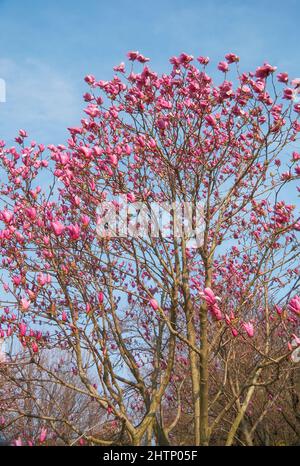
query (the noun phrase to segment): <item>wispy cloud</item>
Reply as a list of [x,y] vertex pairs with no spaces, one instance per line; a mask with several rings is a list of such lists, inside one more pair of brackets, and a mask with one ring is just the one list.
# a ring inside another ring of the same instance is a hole
[[[0,105],[0,133],[4,130],[12,130],[16,131],[19,127],[24,127],[38,136],[46,133],[49,126],[53,128],[57,125],[58,131],[77,121],[79,115],[80,101],[78,92],[73,83],[68,80],[56,70],[45,63],[35,59],[27,59],[18,63],[10,59],[0,59],[0,77],[6,81],[6,103]],[[14,135],[10,134],[10,138]]]

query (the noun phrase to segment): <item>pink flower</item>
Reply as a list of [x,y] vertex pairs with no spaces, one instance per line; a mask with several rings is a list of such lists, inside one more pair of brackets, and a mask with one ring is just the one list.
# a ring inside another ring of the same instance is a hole
[[238,333],[237,329],[233,328],[231,328],[232,335],[235,337],[237,337]]
[[[93,118],[99,117],[101,113],[97,105],[95,104],[90,104],[84,111],[85,113]],[[90,157],[90,149],[86,148],[85,147],[85,151],[87,149],[88,153],[87,151],[88,155],[86,156]]]
[[32,349],[34,353],[38,353],[38,346],[36,342],[33,342],[32,345]]
[[221,61],[223,62],[219,62],[218,67],[219,70],[225,73],[226,72],[229,70],[229,67],[227,62]]
[[41,273],[39,273],[37,279],[39,285],[44,286],[46,284],[50,284],[51,282],[51,276],[48,274],[45,275]]
[[135,202],[136,198],[134,193],[130,192],[132,193],[128,193],[127,196],[128,201],[133,202]]
[[261,78],[263,79],[267,77],[272,73],[276,71],[277,67],[274,67],[267,63],[266,63],[262,66],[257,68],[255,74],[255,75],[257,78]]
[[295,295],[290,301],[288,305],[288,309],[290,310],[297,315],[300,315],[300,297],[297,295]]
[[82,146],[78,148],[79,152],[83,154],[86,158],[91,158],[93,150],[85,146]]
[[94,76],[92,75],[88,75],[84,78],[85,82],[86,82],[90,85],[93,85],[94,84],[96,80]]
[[86,227],[89,225],[90,219],[87,215],[83,214],[81,217],[81,221],[83,226]]
[[192,61],[195,58],[191,55],[189,55],[185,53],[181,53],[179,57],[178,58],[178,59],[180,63],[180,64],[185,65]]
[[215,117],[214,117],[211,115],[207,115],[206,117],[205,115],[205,119],[207,123],[207,124],[213,127],[216,126],[217,123]]
[[46,428],[42,428],[41,430],[39,439],[42,444],[46,439],[47,435],[47,430]]
[[4,222],[8,224],[9,223],[10,223],[13,217],[13,213],[9,211],[6,209],[1,212],[1,216]]
[[156,300],[152,298],[149,302],[152,308],[152,309],[156,311],[159,307],[159,306]]
[[292,154],[293,157],[293,161],[296,161],[300,160],[300,153],[294,152]]
[[16,276],[15,275],[12,279],[13,282],[15,286],[19,286],[21,284],[22,280],[22,276],[20,275]]
[[64,232],[65,228],[63,224],[62,224],[58,221],[54,221],[50,223],[52,224],[51,225],[53,230],[56,236],[59,236]]
[[128,59],[131,61],[135,61],[139,55],[139,52],[137,51],[129,51],[127,54]]
[[217,299],[217,298],[212,290],[208,287],[206,289],[205,287],[203,294],[202,294],[204,298],[208,304],[213,305],[216,303]]
[[162,130],[166,128],[167,127],[167,123],[164,119],[160,118],[159,120],[158,118],[157,124],[158,128]]
[[142,54],[138,54],[137,58],[137,62],[138,61],[141,63],[145,63],[149,61],[150,61],[150,59],[146,57],[145,58]]
[[67,321],[67,314],[64,310],[62,313],[62,321],[65,322]]
[[27,328],[26,324],[22,323],[19,324],[20,336],[22,337],[26,335],[26,332]]
[[209,57],[199,56],[197,59],[198,62],[203,65],[207,65],[209,62]]
[[124,73],[125,71],[125,65],[123,61],[122,63],[121,63],[113,68],[114,70],[115,71]]
[[22,446],[22,441],[20,437],[17,437],[19,438],[15,440],[15,446]]
[[104,299],[104,295],[103,292],[100,291],[98,294],[98,300],[99,304],[102,304]]
[[278,81],[283,83],[287,83],[289,78],[287,73],[285,72],[281,72],[283,73],[279,73],[277,76],[277,79]]
[[72,240],[74,241],[79,239],[80,237],[81,231],[79,225],[76,224],[72,225],[72,224],[67,227],[69,232],[69,234]]
[[232,53],[228,53],[225,57],[229,64],[231,64],[235,62],[239,62],[239,58],[236,54]]
[[22,298],[21,301],[21,308],[25,311],[27,311],[29,309],[30,305],[30,300],[29,302],[26,298]]
[[289,88],[285,88],[283,92],[283,98],[289,100],[293,100],[294,96],[295,96],[294,92],[295,92],[293,89]]
[[23,138],[27,137],[28,136],[26,131],[24,129],[20,129],[19,131],[19,135]]
[[294,110],[296,113],[300,113],[300,104],[295,104],[294,106]]
[[109,163],[114,166],[117,166],[118,164],[118,157],[114,154],[108,154],[109,159]]
[[34,207],[30,207],[25,210],[27,216],[32,220],[34,220],[36,217],[36,213],[37,215],[36,209]]
[[293,86],[297,88],[300,87],[300,78],[296,78],[292,80],[291,83]]
[[214,316],[217,320],[222,320],[222,314],[216,301],[220,301],[220,298],[214,294],[214,292],[208,287],[206,288],[205,288],[203,292],[200,292],[200,296],[205,299],[206,302],[210,311]]
[[252,323],[248,322],[248,323],[245,322],[242,324],[249,337],[253,337],[254,335],[254,328]]

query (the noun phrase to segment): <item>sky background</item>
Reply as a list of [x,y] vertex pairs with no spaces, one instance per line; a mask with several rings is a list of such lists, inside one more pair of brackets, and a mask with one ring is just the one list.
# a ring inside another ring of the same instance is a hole
[[84,105],[81,95],[88,90],[82,78],[87,74],[94,74],[98,80],[113,77],[112,67],[124,60],[128,50],[138,50],[146,56],[151,57],[151,66],[158,71],[169,71],[168,58],[183,51],[197,56],[208,55],[212,61],[211,71],[227,52],[236,52],[241,58],[241,70],[249,71],[266,61],[295,77],[300,76],[299,38],[300,2],[296,0],[250,1],[154,0],[147,2],[126,0],[102,1],[90,0],[85,2],[76,0],[47,1],[21,0],[0,0],[0,78],[5,79],[7,91],[6,103],[0,103],[0,139],[12,142],[19,128],[25,128],[32,138],[41,143],[65,143],[67,136],[66,127],[79,124]]

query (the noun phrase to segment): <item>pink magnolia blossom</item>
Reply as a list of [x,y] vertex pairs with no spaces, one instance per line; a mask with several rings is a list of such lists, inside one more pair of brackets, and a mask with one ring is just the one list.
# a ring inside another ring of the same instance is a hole
[[236,329],[233,327],[232,326],[231,331],[233,336],[236,337],[237,337],[238,333],[237,329]]
[[38,350],[38,346],[36,342],[32,342],[31,348],[32,346],[32,350],[34,353],[38,353],[39,349]]
[[27,133],[24,129],[20,129],[19,131],[19,135],[23,138],[28,137]]
[[125,65],[123,61],[122,63],[121,63],[113,68],[114,70],[115,71],[124,73],[125,71]]
[[199,56],[197,59],[197,61],[201,64],[206,66],[209,62],[210,58],[209,60],[209,57]]
[[22,310],[27,311],[29,309],[30,305],[30,300],[29,302],[26,298],[22,298],[20,302]]
[[295,95],[295,93],[294,89],[289,88],[285,88],[283,92],[283,98],[289,100],[293,100]]
[[156,310],[154,311],[158,310],[159,306],[157,302],[153,297],[149,302],[153,310]]
[[14,441],[15,445],[16,446],[22,446],[22,439],[19,437]]
[[300,102],[299,104],[295,104],[294,106],[294,110],[296,113],[300,113]]
[[277,75],[277,80],[280,82],[284,83],[288,83],[289,78],[288,73],[282,72]]
[[26,335],[27,328],[26,324],[22,323],[19,324],[20,336],[22,337]]
[[239,58],[236,54],[232,53],[227,53],[225,57],[229,64],[231,64],[235,62],[239,62]]
[[100,305],[102,304],[104,299],[104,295],[102,291],[101,290],[98,294],[98,301]]
[[134,193],[128,193],[127,196],[128,201],[133,202],[135,202],[136,198]]
[[83,226],[86,227],[89,225],[90,219],[87,215],[85,215],[85,214],[81,216],[81,221]]
[[141,63],[145,63],[149,61],[150,61],[150,59],[146,57],[141,54],[138,54],[137,59],[136,57],[137,61],[139,61]]
[[242,324],[245,330],[248,335],[248,336],[252,338],[254,335],[254,328],[252,323],[250,322],[243,322],[243,324]]
[[139,55],[139,52],[137,51],[129,51],[127,54],[128,59],[131,61],[135,61]]
[[297,88],[300,87],[300,78],[296,78],[292,80],[291,83],[293,86]]
[[42,443],[46,440],[47,436],[47,430],[46,428],[42,428],[40,433],[39,440]]
[[206,288],[205,288],[203,292],[200,292],[200,296],[205,299],[206,302],[210,311],[214,316],[217,320],[222,320],[222,314],[216,301],[220,301],[220,298],[214,294],[214,292],[208,287]]
[[92,75],[87,75],[84,79],[89,85],[93,85],[94,84],[96,80],[94,76]]
[[30,207],[25,210],[27,216],[32,220],[34,220],[36,218],[37,212],[35,208],[34,207]]
[[80,237],[81,232],[80,228],[78,224],[73,224],[75,225],[69,225],[67,228],[70,236],[73,241],[78,240]]
[[4,222],[8,224],[9,223],[10,223],[13,218],[13,213],[9,211],[6,209],[1,212],[1,216]]
[[288,309],[290,310],[297,315],[300,315],[300,297],[297,295],[295,295],[290,301],[288,305]]
[[227,62],[221,61],[220,63],[219,61],[218,68],[219,70],[225,73],[226,72],[229,70],[229,67]]
[[53,230],[56,236],[60,236],[64,231],[65,230],[65,226],[61,223],[58,221],[54,221],[50,223],[52,224],[51,225]]
[[261,78],[263,79],[267,77],[272,73],[276,71],[277,67],[271,66],[270,64],[266,63],[262,66],[257,68],[255,74],[255,75],[257,78]]

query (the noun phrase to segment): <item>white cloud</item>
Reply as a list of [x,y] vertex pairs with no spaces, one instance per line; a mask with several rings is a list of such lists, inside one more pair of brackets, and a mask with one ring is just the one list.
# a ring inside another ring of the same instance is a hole
[[17,130],[21,127],[27,128],[39,135],[46,134],[49,128],[56,126],[61,130],[77,121],[79,116],[80,106],[79,94],[73,83],[63,76],[59,72],[48,65],[38,60],[28,59],[18,63],[9,59],[0,59],[0,78],[4,79],[6,84],[6,103],[0,105],[0,122],[1,138],[6,136],[2,131],[15,134]]

